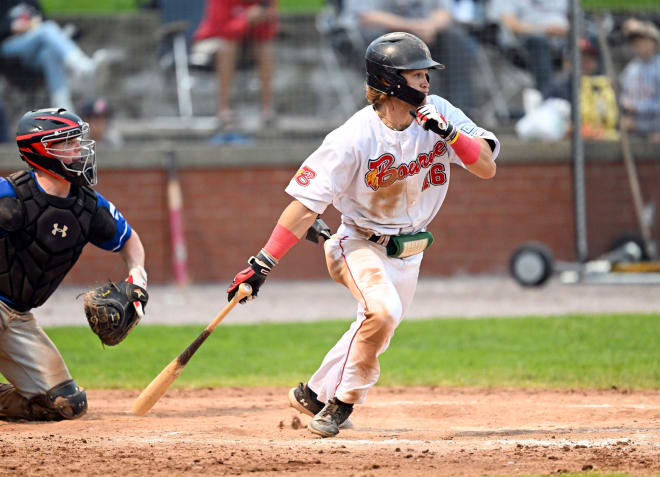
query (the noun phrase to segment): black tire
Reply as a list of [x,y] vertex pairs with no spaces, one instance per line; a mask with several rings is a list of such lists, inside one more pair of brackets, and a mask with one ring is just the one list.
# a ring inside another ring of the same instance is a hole
[[554,271],[554,260],[551,252],[549,248],[543,244],[538,242],[529,242],[524,244],[514,251],[511,257],[509,265],[509,270],[514,280],[524,287],[537,287],[543,285],[552,275]]
[[616,237],[610,244],[608,251],[609,252],[615,251],[629,242],[632,242],[639,247],[641,251],[640,261],[648,261],[650,258],[647,253],[644,241],[642,237],[636,234],[632,233],[626,233]]

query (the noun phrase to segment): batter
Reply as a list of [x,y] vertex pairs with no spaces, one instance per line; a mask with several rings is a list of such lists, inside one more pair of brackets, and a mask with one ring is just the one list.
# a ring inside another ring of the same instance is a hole
[[251,283],[254,298],[272,269],[331,203],[342,215],[340,228],[325,244],[326,261],[331,277],[348,288],[357,301],[357,318],[329,352],[308,382],[290,390],[289,399],[293,407],[313,417],[308,426],[311,432],[326,437],[337,435],[340,427],[345,426],[355,404],[363,403],[368,391],[377,381],[380,373],[378,356],[387,349],[394,332],[412,301],[424,252],[434,241],[426,228],[442,206],[450,180],[450,164],[457,164],[480,178],[489,179],[495,176],[495,162],[500,146],[494,134],[478,127],[461,111],[444,98],[430,94],[428,69],[444,67],[432,59],[427,46],[417,37],[409,33],[395,32],[380,36],[368,46],[365,57],[367,73],[366,97],[370,105],[359,111],[325,138],[321,146],[306,159],[285,190],[294,198],[282,213],[270,238],[262,250],[248,261],[250,266],[237,274],[227,291],[231,300],[241,282]]

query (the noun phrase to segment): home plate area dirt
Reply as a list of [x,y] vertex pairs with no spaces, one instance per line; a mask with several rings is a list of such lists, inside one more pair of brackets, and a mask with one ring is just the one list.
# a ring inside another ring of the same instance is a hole
[[552,474],[593,470],[599,472],[621,471],[636,475],[660,474],[660,390],[637,391],[614,390],[552,390],[421,388],[375,388],[371,391],[365,404],[357,407],[352,416],[354,429],[341,431],[337,437],[324,439],[312,435],[305,427],[310,418],[289,408],[286,388],[246,388],[170,389],[145,417],[134,417],[129,410],[138,390],[88,390],[89,411],[81,420],[50,423],[0,422],[0,475],[141,475],[184,476],[192,475],[407,476]]

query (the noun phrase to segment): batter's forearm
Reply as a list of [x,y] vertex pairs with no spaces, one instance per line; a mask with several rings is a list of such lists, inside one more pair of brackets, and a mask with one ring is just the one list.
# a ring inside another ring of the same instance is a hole
[[466,169],[478,177],[485,179],[489,179],[495,176],[496,170],[496,165],[493,159],[493,152],[488,142],[482,138],[473,138],[473,140],[478,141],[481,147],[477,161],[470,165],[466,165]]
[[296,237],[301,238],[313,223],[318,214],[307,207],[297,200],[293,200],[285,209],[278,220],[278,224],[284,226],[293,233]]
[[281,215],[268,241],[262,250],[268,257],[273,258],[276,263],[293,247],[312,225],[318,214],[309,209],[300,202],[294,199],[285,209]]

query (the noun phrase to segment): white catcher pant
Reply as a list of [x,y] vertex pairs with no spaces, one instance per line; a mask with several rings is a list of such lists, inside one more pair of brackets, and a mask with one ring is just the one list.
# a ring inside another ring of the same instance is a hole
[[343,223],[335,234],[325,242],[326,261],[331,277],[348,288],[358,302],[356,321],[352,323],[349,329],[326,355],[321,365],[308,382],[309,387],[318,394],[319,401],[326,402],[334,396],[346,403],[362,403],[368,391],[378,380],[380,373],[378,356],[386,350],[395,331],[412,301],[417,284],[419,269],[423,253],[402,259],[387,257],[385,247],[367,240],[371,233]]

